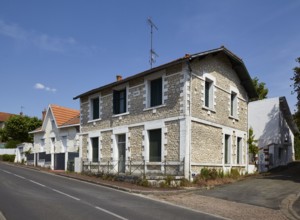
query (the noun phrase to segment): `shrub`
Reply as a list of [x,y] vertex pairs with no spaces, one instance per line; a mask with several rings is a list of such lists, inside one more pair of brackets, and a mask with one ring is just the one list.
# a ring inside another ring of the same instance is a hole
[[137,182],[137,185],[145,187],[149,187],[150,185],[148,180],[144,178],[140,178]]
[[15,158],[15,155],[11,155],[5,154],[3,155],[2,156],[2,160],[5,161],[10,162],[14,162]]
[[234,179],[238,179],[240,177],[240,173],[238,169],[232,168],[230,172],[230,177],[232,177]]
[[182,187],[186,187],[190,186],[190,184],[189,180],[188,180],[185,178],[184,178],[180,180],[180,186]]
[[212,169],[205,168],[201,169],[200,176],[201,179],[206,180],[215,180],[218,176],[218,171],[216,169]]
[[19,143],[20,145],[20,141],[14,140],[10,140],[5,144],[5,148],[11,148],[9,149],[13,148],[16,148]]

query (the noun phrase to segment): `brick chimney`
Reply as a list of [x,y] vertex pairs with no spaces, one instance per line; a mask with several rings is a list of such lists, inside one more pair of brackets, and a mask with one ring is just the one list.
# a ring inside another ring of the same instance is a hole
[[42,112],[42,121],[44,121],[46,114],[46,110],[45,108]]
[[116,79],[117,81],[121,81],[122,79],[122,75],[116,75]]

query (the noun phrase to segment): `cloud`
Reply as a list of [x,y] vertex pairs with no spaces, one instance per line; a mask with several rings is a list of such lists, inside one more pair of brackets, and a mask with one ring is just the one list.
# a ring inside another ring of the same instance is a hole
[[40,90],[45,90],[46,91],[55,93],[57,90],[56,88],[51,88],[44,85],[40,83],[36,83],[34,86],[35,89]]
[[53,52],[64,53],[78,52],[81,53],[90,53],[95,51],[95,47],[90,47],[79,44],[73,37],[63,38],[50,36],[44,33],[40,33],[33,31],[27,30],[23,28],[16,24],[11,24],[4,21],[0,19],[0,35],[5,36],[29,46],[33,46],[39,49]]

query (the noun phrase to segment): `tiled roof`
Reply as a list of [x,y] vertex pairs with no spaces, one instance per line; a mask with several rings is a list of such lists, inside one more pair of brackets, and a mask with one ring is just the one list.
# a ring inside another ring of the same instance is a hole
[[[67,125],[79,124],[79,120],[80,112],[81,111],[73,109],[51,104],[50,107],[51,109],[57,125],[58,127],[62,126],[66,126],[66,123],[68,123]],[[78,121],[74,119],[78,118]]]
[[80,115],[77,115],[77,116],[64,123],[62,126],[78,125],[80,124]]
[[14,116],[14,114],[7,113],[3,112],[0,112],[0,122],[4,122],[8,120],[11,116]]

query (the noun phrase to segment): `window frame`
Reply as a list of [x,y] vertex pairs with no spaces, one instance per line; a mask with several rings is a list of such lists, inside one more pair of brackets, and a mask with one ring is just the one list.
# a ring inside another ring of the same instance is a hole
[[243,141],[242,143],[243,139],[242,137],[237,137],[236,148],[237,146],[237,151],[236,156],[237,154],[236,160],[237,158],[236,163],[240,165],[241,164],[243,164]]
[[[92,121],[101,120],[100,107],[100,97],[101,96],[98,95],[90,97],[89,106],[90,112],[89,110],[90,114],[89,117],[89,121]],[[94,106],[94,100],[95,100],[98,99],[98,117],[96,118],[94,114],[94,109],[95,111]]]
[[[203,88],[203,96],[202,101],[203,99],[203,106],[202,104],[203,109],[209,110],[213,112],[215,112],[215,91],[216,81],[215,77],[210,74],[206,73],[203,76],[204,81]],[[209,88],[207,90],[207,84],[209,84]]]
[[[99,150],[100,145],[99,140],[100,140],[99,137],[90,137],[90,141],[91,145],[90,144],[91,150],[91,162],[95,162],[99,162],[99,156],[100,154],[99,155],[100,148]],[[97,152],[96,156],[98,157],[95,157],[94,152],[95,154],[95,149],[97,149],[96,153]],[[97,143],[97,147],[94,147],[94,143]],[[96,158],[96,161],[95,160]]]
[[231,163],[231,135],[227,134],[225,134],[224,137],[224,164],[226,165],[230,165]]
[[[127,87],[124,87],[126,88],[116,90],[118,89],[113,90],[113,114],[115,115],[124,114],[128,112],[128,94]],[[121,100],[123,100],[124,101],[123,105],[124,111],[121,111]],[[124,92],[124,97],[125,98],[121,99],[120,94],[122,92]]]
[[239,94],[235,93],[237,92],[231,91],[230,98],[230,116],[234,118],[237,118],[237,95]]
[[[149,162],[162,162],[162,157],[163,153],[162,152],[163,148],[162,143],[163,138],[162,135],[162,128],[156,128],[158,129],[153,129],[146,131],[148,132],[149,150]],[[155,138],[159,137],[159,139],[155,140],[152,139],[151,141],[151,137],[152,135],[156,134],[152,132],[158,132],[159,130],[159,135]],[[157,146],[157,149],[153,149],[154,146],[150,143],[153,143],[158,140],[160,141],[159,146]],[[157,153],[157,155],[150,155],[154,153]]]

